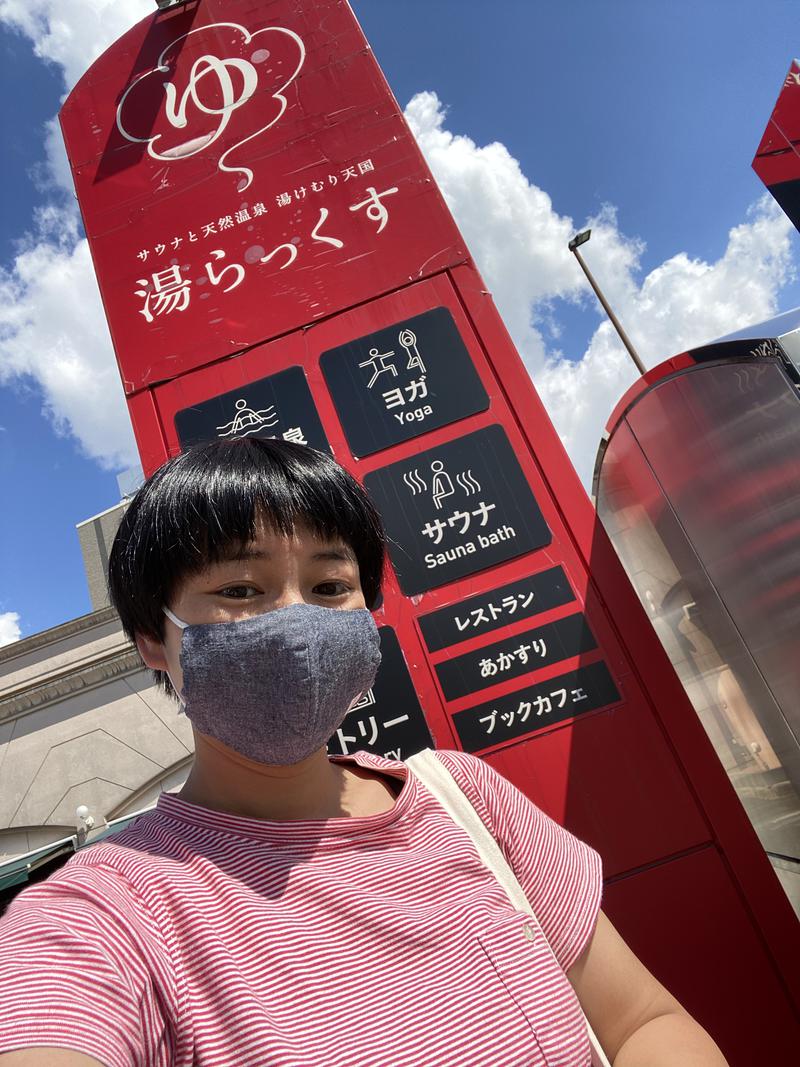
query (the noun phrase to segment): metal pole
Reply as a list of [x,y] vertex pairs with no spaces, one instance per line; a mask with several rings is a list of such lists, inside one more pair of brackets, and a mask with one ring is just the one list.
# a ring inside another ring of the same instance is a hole
[[586,276],[597,297],[641,375],[645,375],[646,369],[619,321],[608,303],[581,255],[577,246],[570,243],[570,249],[574,254]]

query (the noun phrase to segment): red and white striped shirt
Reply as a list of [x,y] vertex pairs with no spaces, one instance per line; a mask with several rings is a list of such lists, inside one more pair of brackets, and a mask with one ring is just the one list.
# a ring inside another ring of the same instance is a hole
[[[458,752],[438,753],[494,834],[527,894],[541,926],[514,910],[466,836],[403,764],[361,752],[338,759],[406,779],[392,810],[370,817],[273,823],[209,810],[168,795],[126,830],[80,853],[49,879],[18,895],[0,924],[0,1051],[40,1045],[76,1049],[110,1066],[311,1067],[546,1065],[581,1067],[590,1063],[589,1046],[575,996],[563,973],[580,955],[595,925],[601,892],[600,860],[596,854],[548,818],[516,788],[477,758]],[[561,964],[557,967],[542,938],[542,929]]]

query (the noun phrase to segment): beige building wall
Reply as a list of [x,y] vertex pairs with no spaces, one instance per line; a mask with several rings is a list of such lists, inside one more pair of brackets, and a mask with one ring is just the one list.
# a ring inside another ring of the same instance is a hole
[[127,504],[122,502],[113,507],[78,524],[76,528],[83,558],[92,609],[96,611],[109,606],[110,602],[108,594],[107,583],[108,555]]
[[85,804],[99,829],[104,822],[151,805],[162,790],[177,788],[187,776],[192,750],[192,729],[176,703],[154,687],[150,675],[123,634],[116,612],[106,607],[0,649],[0,863],[76,832],[79,826],[75,808]]

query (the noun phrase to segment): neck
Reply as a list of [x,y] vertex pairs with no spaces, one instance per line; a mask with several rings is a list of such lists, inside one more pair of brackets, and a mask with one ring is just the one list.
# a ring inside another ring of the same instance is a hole
[[214,739],[195,732],[195,759],[189,776],[179,794],[186,801],[215,810],[272,821],[288,821],[331,818],[348,814],[343,805],[347,784],[344,768],[329,761],[324,748],[301,762],[287,766],[271,766],[252,761]]

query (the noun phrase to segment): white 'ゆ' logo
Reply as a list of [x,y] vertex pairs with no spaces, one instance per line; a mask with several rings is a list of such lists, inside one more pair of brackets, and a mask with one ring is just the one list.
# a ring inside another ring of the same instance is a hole
[[[130,142],[147,144],[148,154],[157,161],[174,162],[197,155],[219,139],[235,115],[251,101],[259,89],[260,68],[272,56],[264,46],[272,40],[278,48],[289,46],[289,55],[265,68],[279,84],[269,94],[277,105],[277,111],[267,122],[226,148],[218,160],[218,170],[245,175],[238,190],[245,190],[253,180],[253,170],[229,159],[239,148],[275,125],[286,111],[287,103],[284,93],[298,75],[305,59],[305,49],[302,39],[293,31],[280,27],[268,27],[251,34],[245,27],[234,23],[216,23],[193,30],[170,43],[160,55],[156,66],[138,77],[125,90],[117,108],[116,123],[120,134]],[[161,82],[164,98],[164,114],[171,130],[142,136],[134,132],[136,121],[142,122],[142,108],[134,90],[154,86],[145,79],[162,79],[165,74],[172,78]],[[237,50],[257,44],[249,59],[241,57],[222,57],[209,53],[196,56],[187,75],[176,67],[183,51],[196,55],[202,44],[197,39],[188,44],[189,39],[205,33],[218,45],[224,30],[238,46]],[[263,96],[253,104],[263,116]],[[175,140],[174,131],[180,131],[180,140]]]

